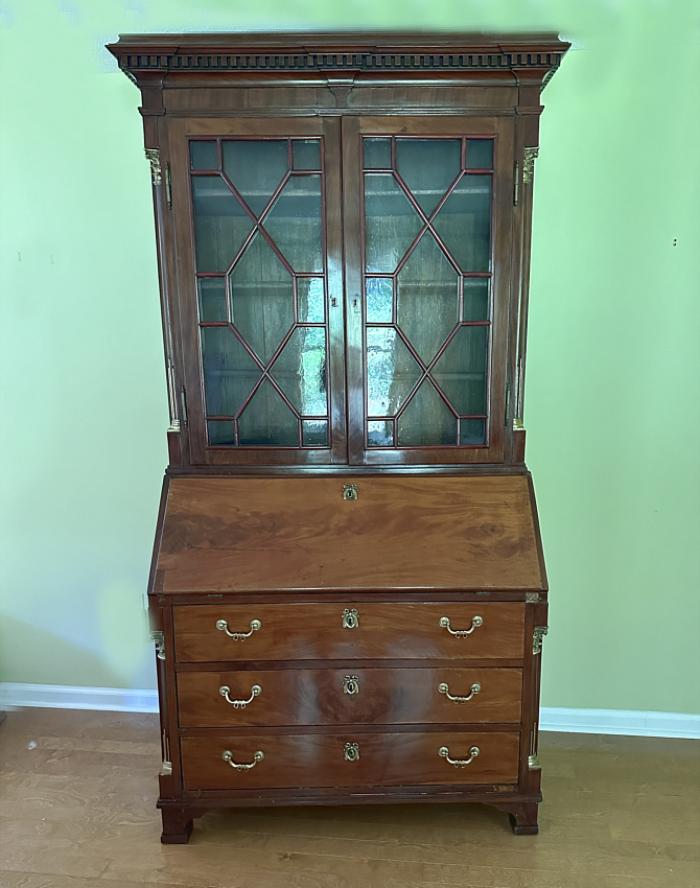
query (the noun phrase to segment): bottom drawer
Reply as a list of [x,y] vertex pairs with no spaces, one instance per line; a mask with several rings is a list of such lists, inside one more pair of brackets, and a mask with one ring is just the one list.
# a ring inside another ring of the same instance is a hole
[[434,784],[517,783],[519,739],[518,733],[454,731],[334,734],[221,734],[181,738],[184,785],[188,790],[245,790],[250,789],[383,786]]

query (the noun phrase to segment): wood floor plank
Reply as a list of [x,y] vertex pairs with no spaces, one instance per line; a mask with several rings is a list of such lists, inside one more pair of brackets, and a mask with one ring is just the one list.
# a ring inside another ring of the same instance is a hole
[[700,744],[689,741],[545,734],[541,739],[545,802],[541,808],[541,834],[536,837],[513,837],[503,814],[489,807],[461,805],[264,809],[212,812],[197,820],[190,846],[161,846],[160,819],[155,804],[160,751],[156,716],[52,710],[11,712],[0,730],[0,888],[234,888],[698,888],[700,884]]

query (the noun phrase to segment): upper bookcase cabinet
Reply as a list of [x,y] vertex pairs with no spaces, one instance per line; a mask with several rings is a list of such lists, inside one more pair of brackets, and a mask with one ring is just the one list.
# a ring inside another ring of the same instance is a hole
[[170,416],[170,460],[172,466],[422,466],[523,463],[524,454],[522,419],[533,164],[537,153],[541,90],[569,46],[552,35],[400,34],[337,34],[124,36],[108,48],[141,90],[146,151],[153,172]]

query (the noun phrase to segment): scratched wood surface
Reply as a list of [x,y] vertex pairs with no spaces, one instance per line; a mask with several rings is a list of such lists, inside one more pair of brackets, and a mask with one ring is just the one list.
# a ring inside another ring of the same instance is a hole
[[542,734],[540,750],[545,766],[539,837],[514,837],[502,814],[486,807],[457,805],[282,809],[211,813],[200,819],[188,846],[161,846],[160,819],[154,807],[159,751],[157,716],[52,710],[11,712],[0,730],[0,887],[5,888],[135,888],[149,884],[161,888],[407,888],[696,888],[700,881],[700,745],[696,741]]
[[290,589],[380,590],[385,589],[541,589],[545,585],[539,558],[536,518],[526,475],[491,476],[360,476],[349,479],[358,486],[358,501],[343,501],[343,477],[201,477],[175,478],[170,481],[158,567],[164,571],[163,592],[222,591],[252,591]]

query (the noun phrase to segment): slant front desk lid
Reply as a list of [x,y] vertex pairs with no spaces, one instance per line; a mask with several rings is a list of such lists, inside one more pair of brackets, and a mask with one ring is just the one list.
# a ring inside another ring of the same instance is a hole
[[399,590],[542,590],[547,587],[540,552],[536,508],[528,475],[458,476],[335,476],[309,477],[178,477],[169,481],[157,561],[159,593],[343,590],[368,591]]

